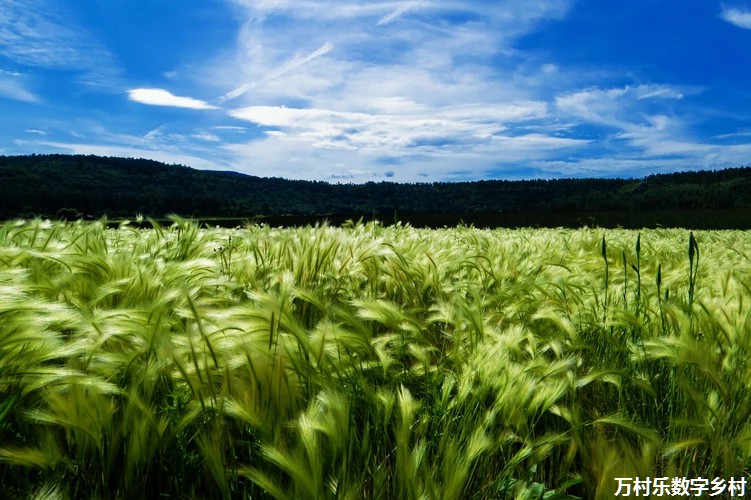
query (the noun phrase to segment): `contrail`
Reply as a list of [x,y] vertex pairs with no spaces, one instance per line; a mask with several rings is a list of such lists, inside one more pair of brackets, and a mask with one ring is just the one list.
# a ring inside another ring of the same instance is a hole
[[377,26],[381,26],[386,25],[392,22],[414,7],[417,2],[413,1],[404,3],[391,12],[385,15],[377,22]]
[[267,75],[259,81],[250,82],[235,89],[222,96],[218,101],[223,102],[234,99],[245,93],[249,90],[257,86],[280,76],[314,59],[327,53],[333,49],[333,45],[327,42],[317,50],[301,58],[293,59],[276,70]]

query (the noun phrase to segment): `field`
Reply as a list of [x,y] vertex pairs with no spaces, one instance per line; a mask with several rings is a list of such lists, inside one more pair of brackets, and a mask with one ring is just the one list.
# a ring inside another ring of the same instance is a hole
[[371,223],[285,229],[256,225],[235,229],[208,229],[175,217],[172,224],[142,230],[137,221],[108,230],[106,221],[68,223],[37,220],[8,222],[0,227],[0,487],[8,498],[138,498],[157,493],[174,498],[577,498],[612,498],[618,477],[746,478],[751,470],[751,234],[738,231],[559,229],[482,230],[468,227],[431,230]]

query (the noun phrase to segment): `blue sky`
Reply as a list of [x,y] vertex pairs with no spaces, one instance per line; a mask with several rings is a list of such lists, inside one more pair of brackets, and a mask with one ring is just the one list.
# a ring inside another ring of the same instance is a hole
[[359,0],[0,0],[0,154],[69,153],[150,158],[204,169],[232,170],[255,175],[342,182],[390,180],[403,182],[572,177],[640,177],[651,173],[741,166],[751,163],[751,1],[722,3],[711,0],[633,0],[625,3],[596,0],[401,1]]

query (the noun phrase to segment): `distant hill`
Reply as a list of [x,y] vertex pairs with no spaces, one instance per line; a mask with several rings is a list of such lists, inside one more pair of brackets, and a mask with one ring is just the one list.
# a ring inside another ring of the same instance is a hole
[[76,155],[30,155],[25,156],[0,156],[0,218],[34,215],[69,217],[79,214],[90,216],[132,216],[137,213],[157,217],[170,213],[199,217],[251,217],[260,215],[363,214],[392,215],[396,212],[418,214],[446,214],[550,212],[609,212],[751,209],[751,167],[654,175],[641,179],[574,179],[515,181],[491,180],[473,182],[402,184],[387,182],[346,185],[256,177],[230,172],[205,171],[148,160]]

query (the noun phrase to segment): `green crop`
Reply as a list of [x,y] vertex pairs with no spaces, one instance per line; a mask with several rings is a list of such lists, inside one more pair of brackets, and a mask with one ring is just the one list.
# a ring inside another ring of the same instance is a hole
[[749,233],[670,230],[482,230],[470,227],[430,230],[374,223],[283,229],[254,225],[236,229],[206,228],[176,217],[171,225],[140,229],[140,221],[108,230],[106,221],[69,223],[35,220],[9,222],[0,227],[0,488],[9,496],[44,498],[137,498],[157,494],[179,498],[609,498],[617,487],[614,477],[746,477],[751,469],[751,257]]

